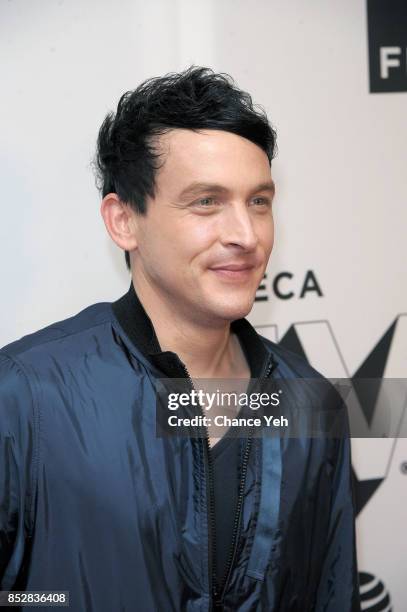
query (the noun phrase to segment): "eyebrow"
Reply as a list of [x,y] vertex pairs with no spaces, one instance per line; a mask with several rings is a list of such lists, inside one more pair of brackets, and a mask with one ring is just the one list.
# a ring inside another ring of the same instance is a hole
[[[220,193],[225,193],[229,192],[229,189],[219,184],[213,183],[197,182],[193,182],[184,189],[179,195],[179,199],[186,199],[186,198],[202,192],[208,191]],[[251,192],[268,191],[274,195],[275,191],[275,184],[273,180],[265,182],[259,184],[249,191]]]

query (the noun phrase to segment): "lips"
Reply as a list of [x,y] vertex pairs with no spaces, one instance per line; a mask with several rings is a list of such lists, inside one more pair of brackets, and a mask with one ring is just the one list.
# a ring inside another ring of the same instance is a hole
[[240,264],[236,263],[234,264],[225,264],[220,266],[213,267],[209,269],[216,274],[220,278],[227,280],[241,281],[249,278],[255,267],[254,265],[248,264]]
[[218,271],[218,270],[239,271],[248,270],[253,269],[254,265],[246,264],[227,264],[229,265],[225,265],[209,268],[212,270]]

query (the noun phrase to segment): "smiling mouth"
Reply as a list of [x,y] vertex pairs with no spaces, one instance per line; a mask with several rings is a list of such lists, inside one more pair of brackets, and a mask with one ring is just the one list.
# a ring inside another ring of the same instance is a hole
[[245,280],[249,278],[253,272],[255,268],[252,266],[248,267],[240,267],[236,269],[226,267],[224,268],[211,268],[210,270],[215,273],[219,277],[224,279],[233,280]]

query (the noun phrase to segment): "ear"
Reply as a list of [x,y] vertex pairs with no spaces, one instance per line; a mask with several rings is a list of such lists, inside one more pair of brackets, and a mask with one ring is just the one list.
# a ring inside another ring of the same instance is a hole
[[102,200],[100,209],[107,231],[114,242],[122,249],[127,251],[131,251],[137,248],[136,231],[137,224],[135,211],[127,204],[121,201],[116,193],[109,193]]

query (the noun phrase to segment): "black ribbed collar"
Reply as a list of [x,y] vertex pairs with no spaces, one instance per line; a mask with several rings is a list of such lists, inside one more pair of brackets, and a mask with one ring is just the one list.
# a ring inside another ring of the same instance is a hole
[[[139,299],[131,282],[128,292],[112,304],[113,311],[121,326],[131,341],[143,354],[148,360],[167,376],[174,378],[182,378],[186,376],[186,372],[180,360],[176,354],[170,351],[162,351],[152,323]],[[241,344],[250,368],[252,378],[259,378],[263,375],[270,361],[276,366],[273,356],[269,353],[259,335],[246,318],[242,318],[231,323],[231,329],[237,336]]]

